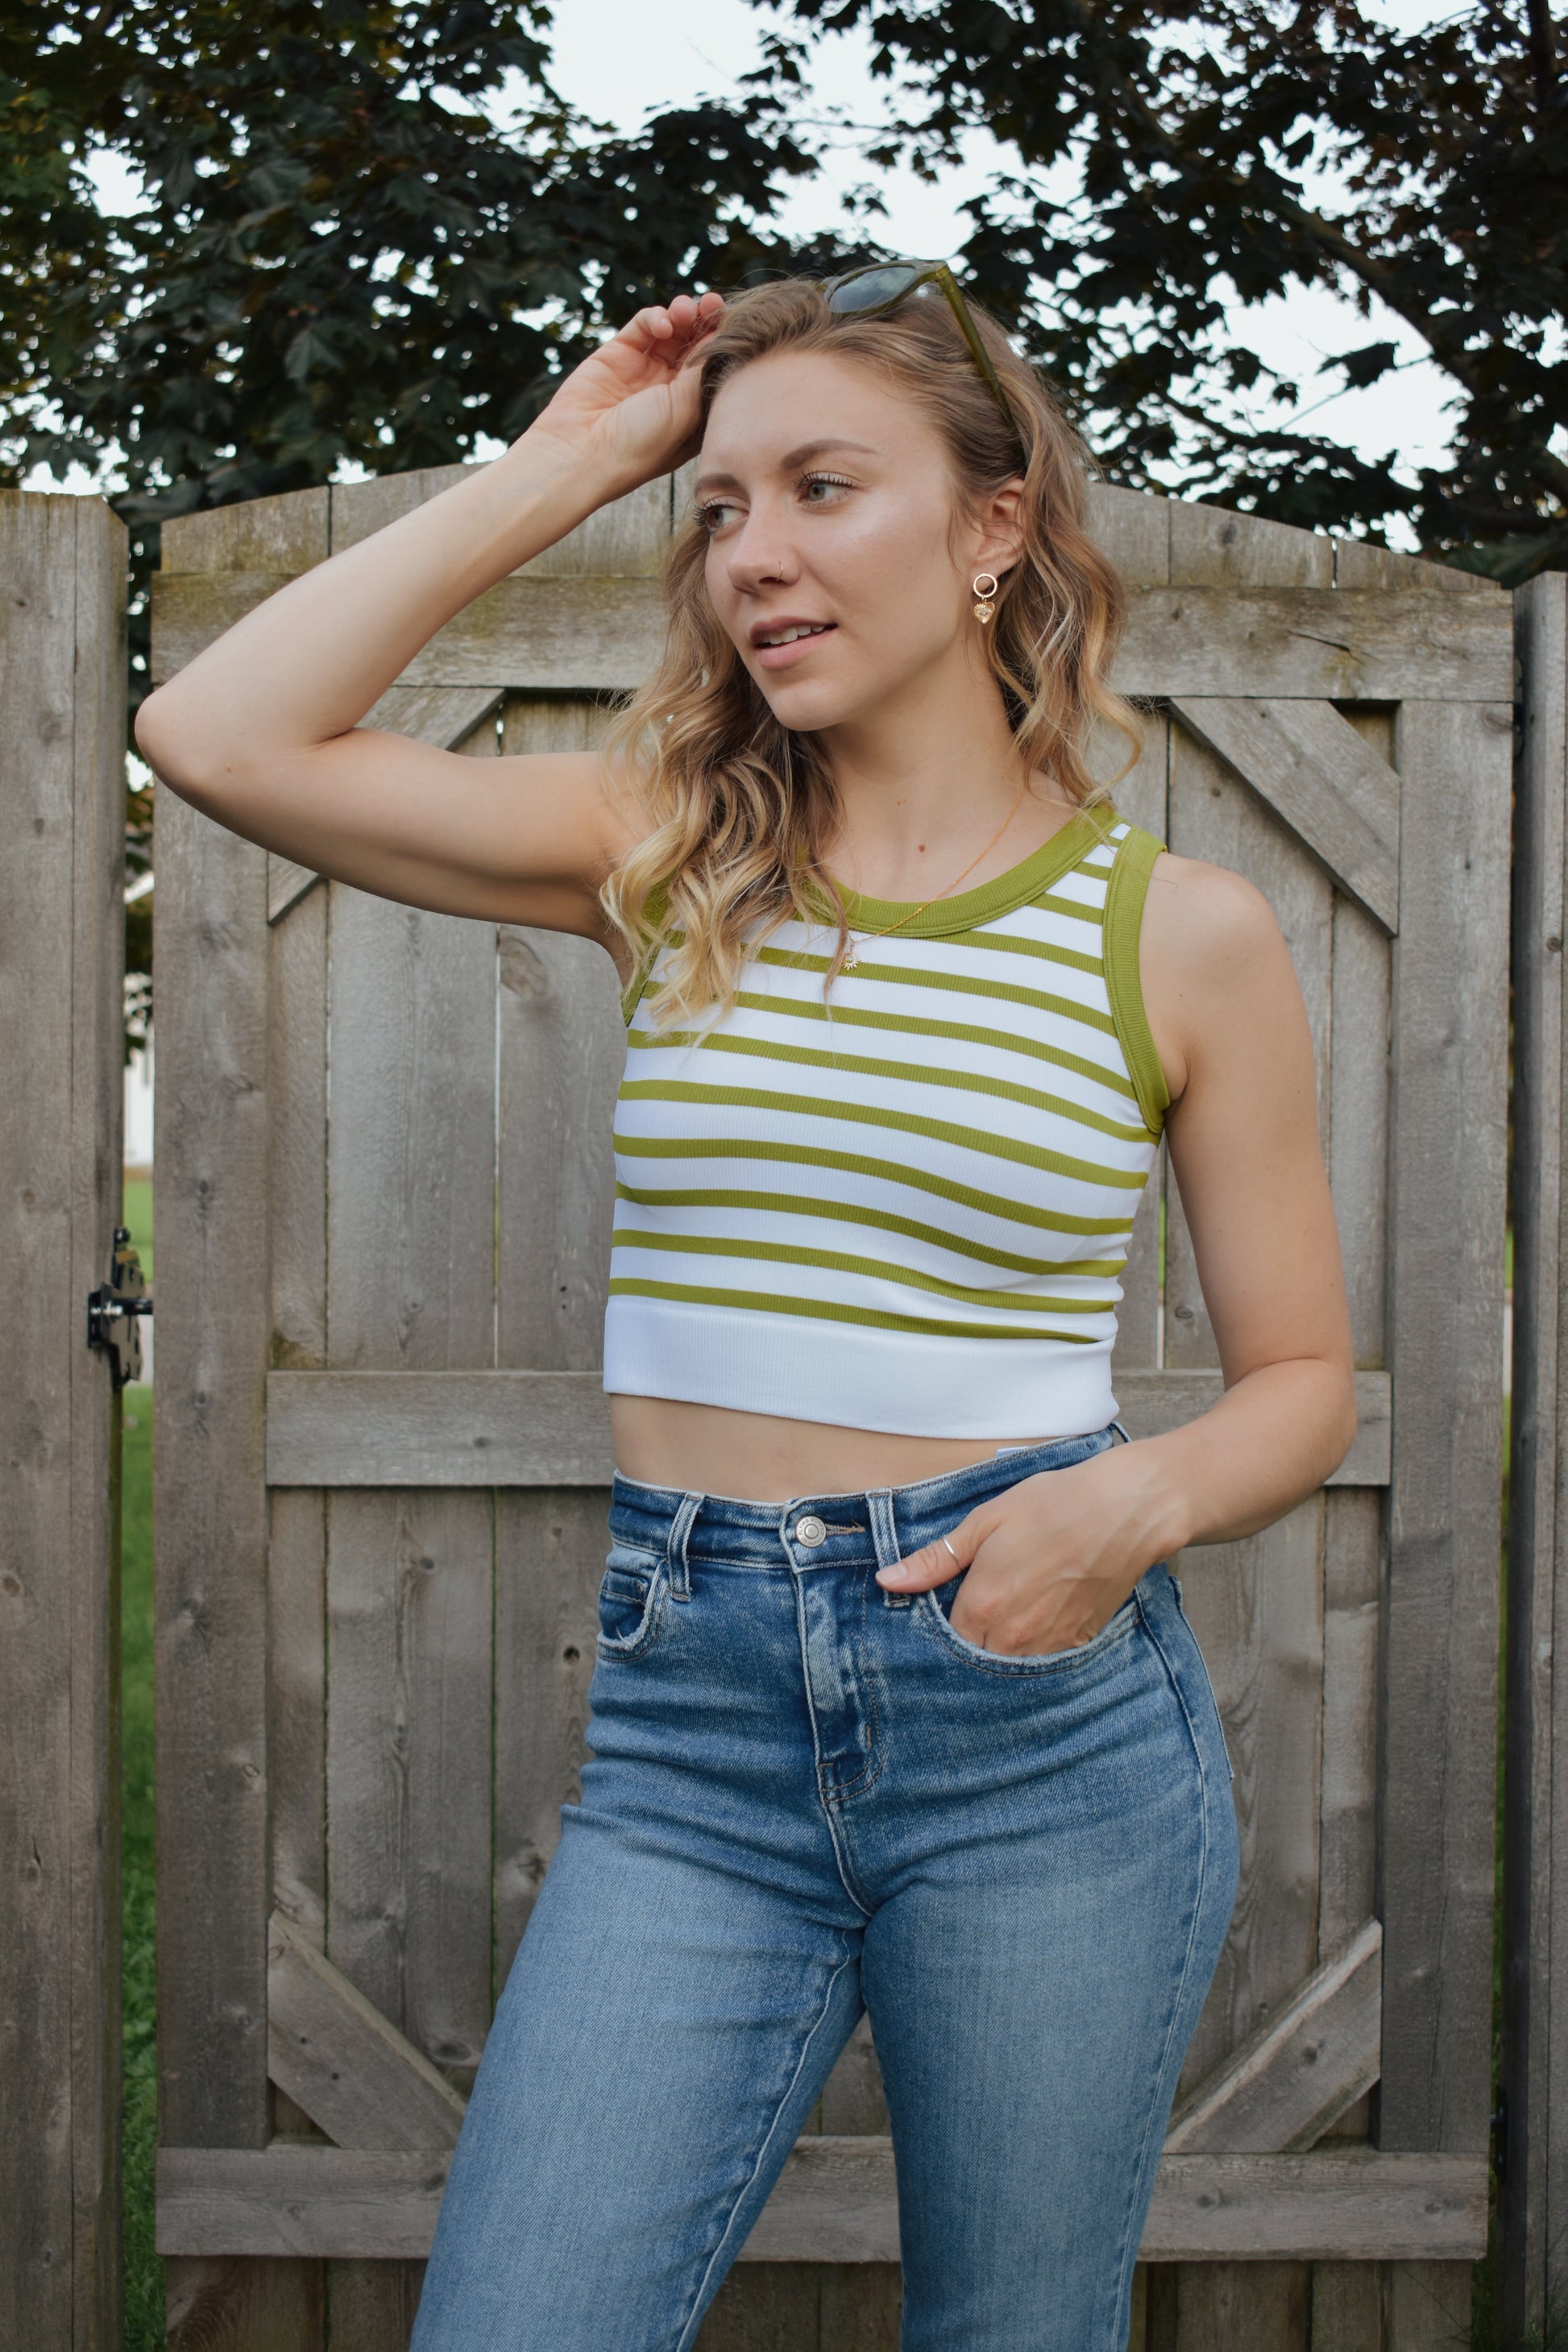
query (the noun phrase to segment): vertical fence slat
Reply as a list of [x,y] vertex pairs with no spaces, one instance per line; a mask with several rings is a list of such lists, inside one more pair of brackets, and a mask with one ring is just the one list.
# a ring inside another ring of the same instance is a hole
[[1394,1194],[1388,1314],[1394,1407],[1389,1565],[1385,1605],[1380,1908],[1384,1929],[1380,2145],[1392,2149],[1479,2150],[1487,2147],[1489,2084],[1500,1444],[1500,1360],[1507,1050],[1506,940],[1511,710],[1479,703],[1404,703],[1396,727],[1405,813],[1400,930],[1394,969],[1393,1150]]
[[74,726],[75,815],[72,1016],[72,1265],[71,1549],[72,2093],[75,2352],[119,2344],[121,2284],[120,1935],[120,1488],[121,1415],[103,1359],[82,1343],[81,1301],[107,1275],[113,1227],[120,1222],[123,1160],[123,927],[126,684],[124,527],[99,499],[76,499]]
[[7,1378],[0,1398],[0,1455],[7,1470],[0,1558],[0,2340],[110,2347],[119,2341],[118,1485],[120,1416],[106,1361],[85,1348],[85,1297],[105,1276],[121,1197],[121,900],[123,862],[123,531],[98,500],[9,493],[0,498],[0,564],[6,588],[0,625],[0,1014],[13,1048],[0,1119],[0,1187],[9,1289]]
[[1568,1733],[1554,1658],[1568,1637],[1568,1579],[1557,1575],[1563,1413],[1563,1229],[1564,878],[1568,850],[1568,577],[1555,572],[1532,581],[1515,599],[1523,697],[1513,865],[1513,995],[1515,1075],[1512,1194],[1514,1303],[1507,1664],[1502,2084],[1507,2102],[1506,2168],[1500,2190],[1505,2326],[1517,2335],[1542,2322],[1548,2288],[1568,2307],[1568,2142],[1563,2087],[1568,2081],[1568,2000],[1552,2000],[1552,1975],[1568,1969],[1568,1869],[1558,1869],[1568,1811]]
[[[160,2137],[166,2145],[262,2146],[271,2126],[266,2058],[265,1927],[269,1886],[264,1391],[271,1316],[266,853],[204,817],[160,784],[155,791],[155,942],[161,1009],[154,1150],[162,1261],[158,1274],[159,1352],[154,1394],[158,1882]],[[316,2266],[237,2259],[170,2260],[165,2273],[170,2344],[245,2352],[311,2342],[321,2299]],[[328,493],[319,490],[166,524],[162,560],[166,570],[304,569],[326,553]]]

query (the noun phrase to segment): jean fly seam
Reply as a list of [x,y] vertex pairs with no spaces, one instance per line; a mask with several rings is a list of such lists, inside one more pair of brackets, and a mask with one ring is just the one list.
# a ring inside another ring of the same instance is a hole
[[[1164,2044],[1154,2079],[1157,2090],[1164,2076],[1184,1992],[1192,1970],[1208,1868],[1209,1853],[1209,1777],[1191,1711],[1151,1612],[1141,1612],[1154,1648],[1175,1696],[1187,1728],[1199,1777],[1200,1797],[1200,1840],[1196,1878],[1185,1949],[1165,2024]],[[1161,2112],[1158,2095],[1152,2102],[1129,2191],[1112,2317],[1119,2314],[1128,2287],[1129,2272],[1137,2256],[1131,2236],[1131,2216],[1148,2174],[1152,2136]]]
[[795,1580],[797,1638],[799,1643],[804,1689],[812,1738],[814,1773],[818,1800],[833,1849],[837,1874],[849,1898],[868,1919],[872,1908],[856,1889],[848,1859],[842,1847],[834,1811],[824,1787],[824,1759],[815,1697],[812,1690],[804,1584],[797,1575]]
[[813,2042],[828,2015],[836,1985],[847,1969],[854,1964],[855,1954],[847,1954],[828,1979],[818,2011],[803,2039],[795,2067],[781,2095],[746,2179],[731,2201],[725,2226],[697,2285],[673,2352],[689,2352],[694,2328],[702,2315],[704,2292],[734,2228],[735,2218],[763,2165],[792,2093],[799,2080]]

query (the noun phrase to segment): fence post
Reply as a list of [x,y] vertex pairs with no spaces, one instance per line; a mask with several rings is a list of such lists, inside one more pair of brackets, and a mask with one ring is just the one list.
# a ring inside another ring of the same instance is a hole
[[1505,2326],[1516,2334],[1543,2318],[1549,2297],[1568,2313],[1568,1681],[1554,1678],[1555,1648],[1568,1660],[1568,1578],[1559,1573],[1568,1367],[1562,1358],[1568,1323],[1562,1312],[1564,1102],[1563,1013],[1565,816],[1568,813],[1568,575],[1549,572],[1528,583],[1514,599],[1523,705],[1513,865],[1514,1132],[1512,1184],[1514,1337],[1506,1675],[1502,2080],[1506,2120],[1500,2137],[1500,2212]]
[[0,1196],[7,1296],[0,1444],[5,1486],[0,1539],[0,2344],[110,2352],[121,2343],[118,1602],[120,1410],[107,1358],[86,1346],[87,1294],[108,1278],[121,1197],[125,666],[124,530],[100,499],[8,492],[0,496],[0,997],[7,1077],[0,1094]]

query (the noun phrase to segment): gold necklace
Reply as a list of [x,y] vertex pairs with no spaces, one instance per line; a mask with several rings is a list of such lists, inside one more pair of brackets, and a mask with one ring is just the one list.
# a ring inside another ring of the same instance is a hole
[[[1023,800],[1027,789],[1027,781],[996,833],[963,871],[941,891],[910,909],[896,922],[879,930],[861,930],[862,939],[878,939],[888,936],[910,922],[939,899],[947,897],[984,858],[1000,839]],[[855,939],[851,936],[840,969],[852,970],[859,963]]]

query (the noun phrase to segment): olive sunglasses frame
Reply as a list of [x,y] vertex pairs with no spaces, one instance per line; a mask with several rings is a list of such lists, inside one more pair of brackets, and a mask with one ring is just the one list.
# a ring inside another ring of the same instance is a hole
[[[953,274],[946,263],[910,261],[868,263],[820,282],[818,289],[826,298],[830,314],[837,317],[875,318],[888,315],[924,285],[936,285],[944,296],[963,332],[974,362],[1009,426],[1018,436],[1018,425]],[[868,282],[879,279],[895,281],[879,292]],[[868,299],[854,299],[852,289],[862,286]]]

